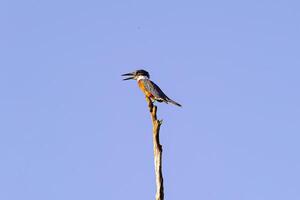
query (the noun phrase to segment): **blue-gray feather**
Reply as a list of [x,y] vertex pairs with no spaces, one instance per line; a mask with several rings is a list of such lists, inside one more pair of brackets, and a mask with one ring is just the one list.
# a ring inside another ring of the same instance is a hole
[[160,88],[154,83],[150,80],[148,79],[144,79],[142,80],[146,90],[150,92],[155,98],[166,99],[168,98]]
[[177,106],[181,106],[180,104],[172,100],[158,87],[155,83],[148,79],[142,79],[145,89],[151,93],[157,101],[162,102],[162,101],[167,103],[171,103],[177,105]]

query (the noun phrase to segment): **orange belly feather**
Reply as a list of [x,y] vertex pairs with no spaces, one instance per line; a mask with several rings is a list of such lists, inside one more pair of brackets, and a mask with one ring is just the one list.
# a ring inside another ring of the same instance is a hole
[[138,85],[139,87],[146,96],[150,98],[154,98],[154,96],[148,91],[146,89],[142,81],[138,81]]

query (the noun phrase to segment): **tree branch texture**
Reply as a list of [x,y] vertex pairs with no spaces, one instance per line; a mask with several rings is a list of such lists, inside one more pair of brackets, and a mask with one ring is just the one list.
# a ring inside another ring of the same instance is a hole
[[158,200],[164,200],[164,189],[163,185],[162,166],[162,145],[160,144],[159,135],[160,127],[162,123],[162,120],[158,120],[157,117],[157,108],[153,103],[147,96],[146,98],[147,103],[148,101],[148,105],[151,116],[153,128],[153,140],[154,160],[155,167],[156,185],[156,195],[155,199]]

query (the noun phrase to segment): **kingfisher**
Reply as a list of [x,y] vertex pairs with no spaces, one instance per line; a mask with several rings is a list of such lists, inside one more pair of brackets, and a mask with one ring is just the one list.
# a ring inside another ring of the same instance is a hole
[[131,73],[122,74],[122,76],[127,76],[129,77],[122,79],[124,80],[128,80],[132,79],[137,81],[139,87],[145,95],[146,97],[150,98],[153,102],[155,101],[169,103],[173,104],[177,106],[181,107],[181,105],[168,97],[155,83],[150,80],[150,75],[146,70],[140,69],[141,70],[137,70]]

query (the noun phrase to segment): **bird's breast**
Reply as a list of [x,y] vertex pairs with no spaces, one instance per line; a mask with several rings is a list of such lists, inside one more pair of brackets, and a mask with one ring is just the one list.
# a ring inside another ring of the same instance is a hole
[[147,90],[145,86],[143,81],[141,79],[140,81],[139,79],[138,84],[139,87],[146,96],[151,98],[152,97],[154,96],[150,93],[151,92]]

